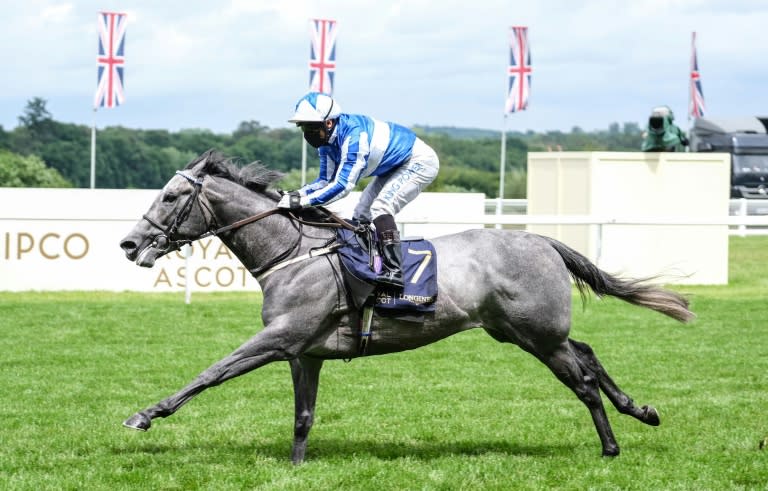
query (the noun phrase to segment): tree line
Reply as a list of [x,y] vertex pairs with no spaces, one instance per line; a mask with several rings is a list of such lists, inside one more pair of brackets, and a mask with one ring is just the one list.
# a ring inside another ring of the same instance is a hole
[[[270,128],[255,121],[244,121],[230,134],[218,134],[201,128],[177,131],[133,129],[117,126],[98,130],[96,160],[96,188],[120,188],[160,189],[174,173],[204,151],[213,148],[243,163],[260,161],[268,167],[286,173],[279,184],[285,189],[296,189],[300,184],[302,136],[297,128]],[[90,127],[56,121],[46,107],[47,100],[37,97],[27,102],[16,128],[7,131],[0,126],[0,187],[74,187],[85,188],[90,186]],[[439,154],[441,171],[428,190],[435,192],[481,192],[490,198],[498,196],[501,132],[460,128],[416,126],[413,130]],[[639,151],[643,132],[637,123],[612,124],[604,131],[586,132],[575,126],[570,132],[510,132],[506,134],[506,171],[504,196],[508,198],[525,198],[527,152],[535,151]],[[307,180],[314,179],[318,172],[317,163],[309,147]]]

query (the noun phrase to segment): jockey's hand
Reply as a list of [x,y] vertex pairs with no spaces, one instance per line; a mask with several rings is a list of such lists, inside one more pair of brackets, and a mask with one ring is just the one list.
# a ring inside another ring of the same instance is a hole
[[283,195],[277,205],[278,208],[283,208],[293,210],[301,209],[302,207],[301,202],[300,204],[301,198],[299,191],[293,191]]

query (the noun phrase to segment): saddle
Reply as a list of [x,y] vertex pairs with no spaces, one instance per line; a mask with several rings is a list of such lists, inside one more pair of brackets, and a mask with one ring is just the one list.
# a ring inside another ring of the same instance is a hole
[[274,272],[294,263],[323,254],[335,253],[339,255],[346,295],[353,312],[352,318],[357,317],[360,323],[360,335],[359,354],[365,357],[371,336],[372,319],[374,311],[380,316],[416,323],[423,323],[426,317],[434,313],[437,296],[437,258],[435,249],[432,243],[421,238],[406,238],[401,240],[404,287],[400,289],[376,283],[382,266],[376,235],[371,227],[343,219],[323,208],[312,209],[313,214],[321,214],[320,221],[309,221],[307,217],[288,212],[290,217],[301,224],[330,227],[336,230],[335,241],[327,246],[297,257],[274,264],[263,271],[251,272],[259,281]]
[[381,269],[381,258],[379,257],[376,234],[370,229],[361,233],[341,228],[337,232],[337,242],[342,246],[336,251],[340,256],[346,286],[353,305],[358,311],[370,306],[379,316],[392,317],[412,322],[423,322],[425,314],[434,313],[437,296],[437,258],[433,244],[422,238],[406,238],[401,241],[403,263],[404,289],[398,289],[376,283],[376,278]]

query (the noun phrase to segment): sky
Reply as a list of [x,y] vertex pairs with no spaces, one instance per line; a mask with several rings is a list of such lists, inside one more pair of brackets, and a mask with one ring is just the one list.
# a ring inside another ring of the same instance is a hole
[[[697,31],[697,49],[707,117],[733,117],[768,114],[768,56],[768,0],[477,0],[469,1],[441,0],[375,1],[363,0],[219,0],[136,0],[132,1],[0,0],[3,24],[0,34],[0,124],[6,131],[16,127],[29,99],[40,97],[55,120],[100,128],[117,125],[137,129],[204,129],[230,134],[242,121],[255,121],[272,128],[287,127],[294,104],[308,90],[309,27],[311,18],[335,19],[338,23],[336,82],[333,95],[346,112],[365,114],[406,125],[445,126],[515,131],[601,130],[616,122],[645,124],[654,105],[670,105],[680,126],[686,128],[692,32]],[[92,109],[96,83],[97,12],[116,11],[128,13],[124,105],[111,109]],[[509,26],[528,26],[533,72],[528,110],[504,116],[509,48]]]

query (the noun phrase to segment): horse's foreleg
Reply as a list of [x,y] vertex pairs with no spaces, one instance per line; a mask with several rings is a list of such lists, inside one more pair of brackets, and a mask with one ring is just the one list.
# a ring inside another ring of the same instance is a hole
[[620,450],[616,441],[601,398],[597,375],[581,368],[574,352],[565,343],[546,355],[537,355],[564,384],[569,387],[586,406],[589,410],[602,445],[602,456],[615,456],[619,454]]
[[313,424],[315,406],[317,395],[320,371],[323,363],[321,359],[305,357],[300,357],[290,361],[294,389],[295,403],[295,418],[294,437],[292,451],[292,460],[293,464],[299,464],[304,460],[308,439],[308,435]]
[[658,413],[654,407],[647,405],[641,407],[637,407],[632,399],[618,387],[607,373],[590,346],[585,343],[576,341],[569,339],[571,345],[580,362],[593,372],[597,374],[600,388],[620,413],[632,416],[644,423],[657,427],[660,423],[660,419]]
[[216,386],[230,379],[246,373],[274,361],[286,360],[295,357],[297,353],[298,342],[291,335],[279,329],[265,329],[242,345],[231,354],[213,365],[200,374],[196,379],[178,392],[155,405],[135,414],[123,423],[126,427],[145,431],[150,428],[152,419],[159,417],[166,417],[171,415],[196,395],[208,388]]

